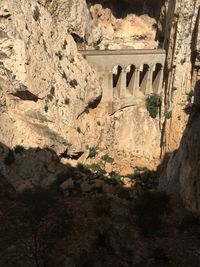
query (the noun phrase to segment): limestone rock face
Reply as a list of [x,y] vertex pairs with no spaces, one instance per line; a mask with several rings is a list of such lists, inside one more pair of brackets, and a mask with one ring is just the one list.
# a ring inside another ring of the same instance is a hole
[[[196,57],[198,48],[199,32],[199,11],[200,1],[176,0],[178,1],[167,1],[162,12],[167,21],[167,23],[171,27],[163,27],[163,33],[165,37],[165,46],[167,49],[166,84],[167,92],[166,96],[167,100],[166,107],[167,111],[172,110],[172,118],[168,121],[165,132],[166,136],[165,143],[167,151],[171,151],[177,148],[187,122],[188,116],[185,114],[184,109],[187,104],[187,94],[193,90],[196,82],[198,80],[197,69],[194,64]],[[165,9],[169,11],[166,13]]]
[[90,7],[90,12],[92,19],[93,24],[92,29],[93,43],[96,39],[95,49],[110,49],[133,48],[137,49],[152,48],[157,48],[158,44],[155,40],[156,34],[156,20],[145,14],[138,16],[135,14],[129,14],[128,10],[123,14],[123,3],[121,9],[121,15],[117,13],[117,7],[120,11],[120,7],[116,3],[115,5],[109,4],[106,7],[101,4],[95,4]]
[[101,95],[101,89],[92,71],[85,60],[77,53],[77,46],[71,34],[75,32],[83,37],[89,28],[89,15],[85,1],[78,1],[74,0],[70,1],[61,0],[55,1],[34,0],[22,1],[9,1],[3,0],[0,4],[0,58],[1,62],[0,69],[0,106],[1,110],[0,121],[0,141],[10,147],[19,144],[27,147],[48,146],[54,148],[58,153],[62,152],[67,148],[73,150],[82,150],[82,145],[79,134],[76,129],[76,119],[89,103]]
[[[72,155],[78,155],[85,151],[87,147],[97,147],[104,148],[114,156],[119,155],[129,158],[133,155],[138,161],[142,158],[146,163],[158,162],[160,154],[160,142],[166,144],[169,151],[176,148],[188,117],[182,113],[182,106],[176,104],[186,103],[186,94],[191,88],[193,65],[190,58],[196,48],[191,47],[191,43],[194,39],[198,41],[198,13],[199,1],[177,0],[160,1],[156,0],[144,1],[133,0],[119,1],[105,1],[65,0],[26,0],[21,1],[11,0],[1,0],[0,7],[0,142],[11,148],[20,145],[27,147],[49,147],[55,150],[58,155],[65,153]],[[102,90],[94,72],[78,51],[79,48],[98,49],[115,49],[124,47],[141,48],[157,48],[159,44],[164,46],[167,51],[167,65],[165,81],[166,86],[162,96],[166,106],[161,113],[161,117],[153,120],[149,115],[143,102],[143,105],[125,108],[110,116],[101,104],[91,105],[101,100]],[[173,108],[172,118],[163,129],[163,115]],[[121,1],[120,7],[115,5]],[[160,137],[165,133],[165,139]]]

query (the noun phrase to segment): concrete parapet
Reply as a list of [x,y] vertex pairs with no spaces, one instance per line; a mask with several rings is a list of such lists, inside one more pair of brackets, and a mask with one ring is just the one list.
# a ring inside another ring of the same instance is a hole
[[160,94],[163,86],[163,71],[166,57],[166,53],[164,49],[146,50],[136,50],[130,49],[128,50],[91,50],[79,51],[88,62],[92,68],[96,70],[102,82],[103,93],[102,102],[107,103],[112,103],[113,110],[120,109],[126,106],[134,105],[138,103],[138,99],[143,95],[144,97],[150,94],[155,93]]

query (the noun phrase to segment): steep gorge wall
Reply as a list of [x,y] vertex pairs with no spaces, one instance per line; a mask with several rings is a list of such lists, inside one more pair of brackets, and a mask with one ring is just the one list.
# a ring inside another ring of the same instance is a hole
[[[187,96],[184,94],[191,89],[191,73],[192,68],[191,59],[191,42],[198,10],[199,1],[160,1],[154,0],[148,1],[88,1],[46,0],[10,1],[2,0],[0,4],[0,76],[0,107],[1,111],[0,120],[0,142],[11,148],[18,144],[27,147],[52,147],[58,154],[67,150],[72,154],[76,152],[85,151],[87,147],[99,147],[113,154],[128,158],[134,162],[144,161],[146,165],[151,164],[155,165],[159,160],[163,118],[165,113],[173,108],[173,115],[171,120],[167,120],[163,142],[166,151],[172,150],[177,147],[181,135],[184,129],[187,118],[183,112],[180,103],[185,105]],[[109,42],[113,43],[110,48],[114,48],[115,39],[119,41],[117,49],[127,44],[137,48],[147,47],[155,48],[163,43],[168,52],[168,56],[166,76],[168,79],[166,83],[165,102],[162,112],[162,118],[151,119],[145,105],[126,108],[109,116],[102,106],[98,105],[102,92],[94,72],[78,52],[76,48],[93,48],[98,45],[105,49]],[[125,2],[129,5],[124,9],[123,14],[116,14],[116,5],[122,3],[123,7]],[[173,88],[177,89],[174,94]]]
[[77,131],[76,118],[83,112],[87,105],[101,95],[101,89],[92,71],[85,60],[77,53],[77,48],[71,33],[75,32],[83,36],[89,30],[90,24],[89,13],[85,1],[66,1],[62,0],[54,1],[37,1],[33,0],[25,1],[10,1],[2,0],[0,4],[0,46],[1,50],[0,81],[1,110],[0,119],[0,141],[10,147],[20,144],[26,147],[48,146],[52,147],[59,153],[69,149],[82,150],[82,145],[81,138]]
[[[189,210],[200,212],[200,193],[199,160],[200,157],[199,152],[199,136],[200,122],[199,118],[200,102],[200,84],[199,61],[200,41],[199,23],[200,1],[193,1],[189,4],[188,1],[179,1],[174,8],[177,15],[174,23],[176,26],[176,30],[173,35],[174,37],[169,55],[168,62],[174,63],[174,67],[170,72],[168,83],[168,99],[170,100],[173,107],[173,116],[171,121],[166,128],[166,142],[169,160],[164,171],[161,176],[160,183],[160,188],[176,196],[180,196],[184,204]],[[187,96],[186,94],[192,89],[194,89],[194,103],[189,105],[190,109],[189,115],[184,115],[184,110]],[[181,138],[180,146],[178,148],[177,146]],[[176,87],[176,91],[172,89]],[[176,146],[178,150],[175,150]]]

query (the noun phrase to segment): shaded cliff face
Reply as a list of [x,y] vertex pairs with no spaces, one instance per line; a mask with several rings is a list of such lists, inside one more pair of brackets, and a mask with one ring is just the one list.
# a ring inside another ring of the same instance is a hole
[[[168,48],[168,74],[166,97],[166,105],[172,109],[172,119],[166,124],[165,139],[166,151],[171,151],[169,161],[163,174],[160,180],[160,188],[167,190],[169,194],[179,195],[188,209],[196,211],[200,211],[200,200],[199,157],[199,141],[198,143],[200,122],[199,117],[199,60],[199,41],[200,37],[199,28],[199,9],[200,1],[191,1],[193,2],[184,1],[178,2],[173,7],[176,17],[171,17],[173,26],[171,32],[170,46]],[[190,107],[193,101],[192,94],[194,88],[194,103],[190,113],[185,114],[185,107]],[[177,146],[181,138],[180,147]],[[174,152],[177,147],[178,150]]]
[[188,124],[185,130],[178,150],[171,154],[166,169],[161,177],[160,182],[160,188],[166,190],[170,194],[179,195],[182,199],[186,207],[191,210],[196,211],[200,211],[200,175],[199,177],[200,169],[200,145],[199,140],[200,118],[200,80],[196,83],[195,94],[195,102],[194,102]]

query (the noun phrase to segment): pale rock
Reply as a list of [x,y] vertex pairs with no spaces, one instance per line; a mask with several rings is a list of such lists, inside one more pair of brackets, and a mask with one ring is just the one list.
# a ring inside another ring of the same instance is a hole
[[112,164],[107,162],[105,164],[105,169],[106,173],[111,173],[113,170]]
[[128,177],[124,177],[121,179],[123,183],[123,186],[126,188],[131,188],[135,187],[136,183],[134,180]]

